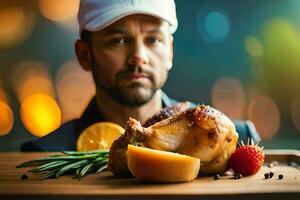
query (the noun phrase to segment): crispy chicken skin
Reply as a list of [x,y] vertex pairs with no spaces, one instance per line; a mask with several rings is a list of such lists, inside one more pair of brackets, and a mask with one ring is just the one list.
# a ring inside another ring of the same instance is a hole
[[177,114],[181,113],[185,111],[191,107],[191,103],[187,101],[183,102],[181,102],[169,107],[167,107],[161,110],[161,111],[150,118],[145,122],[143,123],[143,127],[148,127],[171,116],[173,116]]
[[127,144],[136,144],[155,149],[175,152],[195,157],[200,158],[201,162],[200,171],[204,173],[219,173],[225,171],[227,168],[227,163],[232,153],[235,151],[238,138],[234,125],[229,118],[219,111],[209,106],[200,105],[194,108],[187,109],[186,111],[180,113],[169,117],[146,128],[143,127],[137,120],[129,119],[126,129],[125,135],[116,140],[113,144],[110,150],[109,165],[109,170],[115,174],[120,175],[124,175],[129,173],[127,166]]

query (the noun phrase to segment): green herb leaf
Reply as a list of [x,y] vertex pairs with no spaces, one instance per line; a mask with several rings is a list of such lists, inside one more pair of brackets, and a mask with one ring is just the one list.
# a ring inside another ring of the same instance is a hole
[[75,174],[75,178],[81,178],[86,175],[90,173],[97,173],[105,170],[107,167],[109,152],[109,150],[97,150],[93,151],[82,152],[70,151],[62,151],[63,154],[48,156],[50,157],[40,158],[34,159],[23,163],[17,166],[17,168],[28,167],[36,167],[27,171],[36,174],[47,174],[43,179],[57,178],[63,175],[68,174]]

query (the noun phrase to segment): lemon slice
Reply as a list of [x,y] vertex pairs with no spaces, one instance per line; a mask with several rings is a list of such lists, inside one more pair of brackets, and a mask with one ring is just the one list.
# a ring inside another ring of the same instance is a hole
[[119,136],[125,132],[124,128],[120,126],[117,124],[109,122],[99,122],[90,126],[83,130],[83,131],[80,135],[77,140],[77,151],[86,151],[104,149],[109,149],[112,144]]

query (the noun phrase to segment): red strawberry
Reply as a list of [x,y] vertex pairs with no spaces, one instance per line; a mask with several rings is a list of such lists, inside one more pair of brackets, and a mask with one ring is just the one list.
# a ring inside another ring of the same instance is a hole
[[264,162],[265,156],[262,150],[259,146],[250,144],[251,145],[244,145],[238,148],[232,155],[229,161],[229,167],[235,171],[235,173],[238,173],[243,175],[244,176],[252,175],[258,172]]

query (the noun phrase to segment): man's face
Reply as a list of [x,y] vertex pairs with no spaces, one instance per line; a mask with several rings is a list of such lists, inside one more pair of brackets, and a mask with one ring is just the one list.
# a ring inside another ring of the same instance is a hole
[[172,67],[173,47],[173,39],[169,31],[169,26],[167,23],[150,16],[142,15],[131,15],[120,20],[101,31],[92,33],[90,43],[90,47],[92,62],[92,71],[96,85],[98,91],[106,93],[122,105],[131,106],[139,106],[144,104],[152,98],[155,92],[163,86],[167,78],[168,70]]

